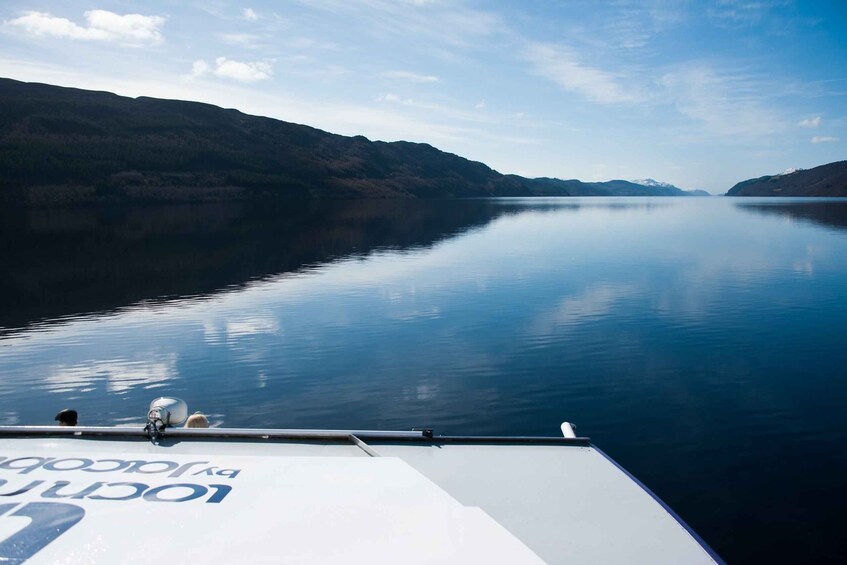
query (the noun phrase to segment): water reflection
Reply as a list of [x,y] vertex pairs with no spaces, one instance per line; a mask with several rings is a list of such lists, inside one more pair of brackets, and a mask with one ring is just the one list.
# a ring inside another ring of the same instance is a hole
[[[147,390],[167,386],[178,374],[176,367],[177,356],[174,352],[166,355],[148,354],[142,359],[131,360],[127,359],[101,360],[81,363],[73,365],[53,367],[44,377],[42,385],[50,393],[64,394],[73,392],[88,393],[97,391],[105,383],[105,394],[124,394],[135,387],[141,387]],[[73,395],[67,397],[72,400]]]
[[282,274],[309,270],[346,257],[363,257],[374,252],[425,248],[468,231],[479,228],[502,216],[530,211],[551,214],[599,209],[608,212],[650,213],[670,204],[659,200],[636,202],[604,198],[566,199],[541,198],[529,199],[506,198],[495,200],[295,202],[264,207],[235,203],[170,206],[54,208],[2,214],[0,225],[0,333],[41,320],[48,321],[88,313],[106,312],[138,303],[212,295],[223,290],[239,288],[252,281]]
[[[813,560],[842,552],[847,433],[847,350],[842,344],[847,315],[847,237],[821,223],[785,221],[786,215],[756,209],[765,202],[716,198],[624,201],[588,199],[375,203],[309,208],[294,217],[238,211],[198,212],[154,212],[165,224],[125,217],[98,233],[99,211],[84,219],[58,211],[56,228],[43,218],[22,236],[31,251],[43,240],[51,264],[18,257],[22,275],[7,287],[18,293],[29,279],[44,288],[72,287],[64,300],[83,297],[82,303],[47,302],[56,312],[136,304],[88,317],[72,317],[10,330],[0,343],[0,419],[48,424],[56,410],[72,403],[88,424],[110,424],[141,418],[151,397],[162,391],[188,399],[191,407],[212,414],[215,424],[264,427],[393,428],[431,426],[442,432],[489,434],[551,434],[563,419],[575,422],[673,506],[730,561]],[[141,274],[150,277],[123,294],[108,290],[111,283]],[[126,252],[112,267],[82,252],[100,248],[108,258]],[[73,282],[84,268],[99,275]],[[32,319],[32,311],[22,308],[17,319]],[[814,549],[799,542],[818,535]],[[94,290],[107,296],[100,303],[92,298]],[[166,295],[168,301],[141,300]]]
[[574,328],[581,324],[608,314],[623,300],[643,294],[634,285],[605,283],[593,286],[574,296],[565,296],[548,311],[543,312],[532,324],[530,333],[541,336],[560,335],[565,329]]
[[352,255],[363,256],[380,249],[410,249],[424,247],[481,225],[516,209],[516,203],[460,200],[456,201],[414,201],[293,202],[262,207],[233,203],[173,206],[42,209],[2,215],[0,225],[0,329],[20,327],[34,321],[87,312],[101,312],[146,300],[176,298],[207,294],[280,273],[294,272]]
[[736,203],[739,209],[760,214],[779,216],[793,220],[807,221],[829,227],[840,229],[847,229],[847,199],[793,199],[789,200],[773,199],[775,201],[759,201],[752,203],[742,202]]
[[276,334],[280,332],[280,327],[279,320],[271,315],[264,316],[238,317],[230,320],[226,320],[219,324],[213,321],[204,322],[204,333],[206,342],[210,344],[217,344],[223,339],[228,342],[232,342],[239,338],[261,334]]

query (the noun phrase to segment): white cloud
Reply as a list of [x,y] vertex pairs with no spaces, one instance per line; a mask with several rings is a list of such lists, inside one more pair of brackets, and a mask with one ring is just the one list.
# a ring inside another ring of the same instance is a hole
[[216,67],[212,74],[219,77],[228,78],[243,82],[254,82],[270,78],[272,72],[272,68],[270,62],[241,62],[233,60],[229,60],[223,57],[220,57],[215,60]]
[[249,83],[268,79],[272,74],[272,65],[270,61],[242,62],[220,57],[215,60],[214,67],[204,60],[198,60],[193,63],[192,70],[188,78],[196,78],[208,75]]
[[199,77],[207,74],[213,71],[207,62],[203,60],[198,60],[193,63],[192,68],[191,77]]
[[403,80],[416,83],[428,83],[439,82],[439,77],[431,75],[426,75],[408,71],[388,71],[381,74],[387,78]]
[[248,20],[254,21],[259,19],[258,15],[253,9],[249,8],[244,8],[242,12],[242,18]]
[[838,142],[839,138],[831,136],[815,136],[811,138],[810,142],[814,144],[824,143],[831,142]]
[[615,104],[633,102],[638,98],[620,83],[618,77],[611,73],[582,64],[574,52],[568,48],[560,45],[553,45],[536,43],[530,45],[525,52],[525,56],[531,63],[535,73],[552,81],[565,90],[579,94],[593,102],[604,104]]
[[482,110],[486,108],[486,101],[484,100],[482,100],[475,104],[474,108],[478,110]]
[[48,36],[87,41],[106,41],[129,45],[155,45],[161,43],[164,39],[160,29],[167,19],[160,16],[146,16],[138,14],[129,14],[121,15],[103,10],[91,10],[83,13],[88,26],[83,27],[67,19],[53,16],[48,13],[32,11],[25,12],[23,16],[3,22],[5,26],[11,26],[19,28],[30,34],[38,36]]
[[807,118],[802,120],[798,122],[798,126],[808,128],[816,128],[820,125],[821,121],[821,116],[816,116],[812,118]]

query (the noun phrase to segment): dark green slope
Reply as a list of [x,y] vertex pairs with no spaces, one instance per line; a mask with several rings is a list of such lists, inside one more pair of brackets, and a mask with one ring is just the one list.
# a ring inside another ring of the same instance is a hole
[[784,175],[765,176],[740,182],[735,185],[727,192],[727,196],[772,196],[795,197],[847,197],[847,161],[839,161],[809,169],[797,171],[793,173]]
[[111,94],[0,79],[0,181],[5,198],[33,203],[131,198],[156,200],[229,199],[265,195],[297,197],[416,197],[529,195],[528,188],[520,177],[506,177],[480,163],[438,150],[426,144],[372,142],[363,137],[343,137],[306,126],[241,113],[206,104],[142,97],[134,99]]
[[421,143],[370,141],[362,136],[347,137],[300,125],[201,103],[140,97],[135,99],[107,93],[0,79],[0,200],[12,203],[43,204],[115,201],[150,202],[240,200],[264,197],[316,198],[354,198],[612,195],[667,195],[663,191],[623,181],[584,183],[576,180],[532,179],[498,173],[487,166]]

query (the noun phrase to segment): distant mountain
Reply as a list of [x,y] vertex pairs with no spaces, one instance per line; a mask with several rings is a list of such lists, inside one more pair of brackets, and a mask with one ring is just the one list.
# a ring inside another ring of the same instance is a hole
[[301,198],[442,198],[447,197],[621,195],[684,195],[680,190],[663,187],[646,187],[625,181],[586,183],[576,180],[534,179],[502,174],[484,165],[421,143],[371,141],[362,136],[346,137],[309,127],[201,103],[140,97],[134,99],[109,93],[0,79],[0,201],[35,205],[92,202],[159,202],[241,200],[274,197]]
[[727,196],[774,196],[797,197],[847,197],[847,161],[839,161],[809,169],[791,169],[781,174],[746,180],[738,183],[727,192]]
[[[660,185],[651,186],[624,180],[614,180],[602,182],[583,182],[575,179],[565,180],[550,178],[533,179],[552,190],[564,190],[573,196],[691,196],[687,192],[671,185],[664,186]],[[536,187],[536,191],[541,190]]]
[[638,184],[644,186],[652,187],[675,188],[679,188],[666,182],[657,181],[651,178],[646,179],[637,179],[632,181],[633,183]]
[[646,187],[657,188],[681,191],[693,196],[711,196],[711,193],[704,190],[696,189],[683,189],[669,183],[655,180],[650,178],[644,179],[633,180],[632,182]]

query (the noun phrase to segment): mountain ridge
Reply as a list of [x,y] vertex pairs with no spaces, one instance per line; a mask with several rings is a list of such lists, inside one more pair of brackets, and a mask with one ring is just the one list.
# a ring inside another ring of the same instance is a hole
[[645,196],[686,195],[663,187],[645,187],[621,180],[590,184],[574,179],[534,179],[500,173],[486,165],[438,149],[426,143],[371,141],[362,136],[342,136],[304,125],[248,114],[203,103],[145,97],[129,98],[106,92],[0,79],[0,201],[37,205],[68,204],[105,201],[162,202],[244,200],[269,197],[306,198],[443,198],[448,197],[622,195]]
[[707,191],[699,189],[683,189],[672,184],[650,178],[644,179],[637,179],[630,182],[647,187],[659,187],[667,189],[674,189],[682,191],[694,196],[711,196],[712,194]]
[[801,169],[791,170],[775,175],[769,175],[742,181],[733,186],[725,195],[730,196],[773,196],[796,197],[847,197],[847,160],[830,163],[809,169]]

